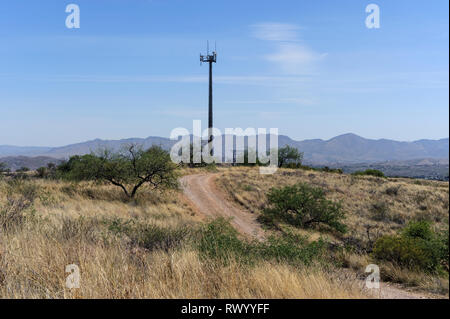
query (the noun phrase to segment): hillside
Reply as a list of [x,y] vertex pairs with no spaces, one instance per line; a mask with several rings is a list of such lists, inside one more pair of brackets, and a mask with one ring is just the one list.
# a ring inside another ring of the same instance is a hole
[[34,170],[40,167],[47,166],[48,163],[52,163],[59,164],[62,160],[51,157],[45,156],[27,157],[29,156],[9,156],[0,158],[0,162],[5,163],[8,168],[12,171],[14,171],[23,167],[29,168],[30,170]]
[[49,151],[53,148],[49,147],[24,147],[20,146],[4,145],[0,145],[0,157],[13,156],[18,156],[22,155],[31,156],[35,156]]
[[[363,288],[366,266],[374,262],[368,250],[379,236],[396,233],[410,221],[420,217],[429,220],[437,227],[448,225],[448,183],[402,179],[383,179],[313,171],[281,169],[274,175],[261,176],[256,168],[235,167],[215,169],[184,169],[179,173],[185,177],[214,176],[204,187],[214,205],[226,206],[222,214],[228,214],[228,207],[235,206],[242,213],[253,217],[251,222],[259,223],[258,228],[263,230],[265,241],[254,240],[238,233],[224,220],[197,205],[205,203],[201,194],[189,196],[189,189],[183,188],[158,193],[148,187],[142,189],[134,201],[127,200],[119,188],[101,183],[43,179],[31,176],[26,179],[0,178],[0,241],[2,245],[0,263],[0,298],[365,298],[380,297],[394,285],[393,281],[419,290],[411,293],[402,286],[393,287],[403,292],[401,298],[418,295],[428,298],[441,298],[448,295],[448,278],[404,269],[392,264],[377,262],[382,270],[382,294],[375,296]],[[347,233],[341,234],[319,227],[301,229],[281,224],[279,229],[266,228],[258,218],[267,204],[267,192],[272,187],[279,187],[302,181],[324,190],[328,199],[341,201],[347,217],[344,221],[349,228]],[[82,271],[82,285],[75,291],[65,288],[65,266],[74,262]],[[381,206],[386,207],[382,215],[378,210]]]
[[[298,169],[281,169],[274,175],[260,176],[258,169],[241,168],[225,169],[218,178],[217,185],[227,192],[229,200],[236,203],[255,216],[261,216],[268,205],[267,191],[274,187],[278,188],[299,183],[304,183],[323,189],[328,199],[341,203],[343,209],[346,213],[345,222],[349,230],[342,236],[335,233],[327,233],[320,229],[300,229],[282,222],[277,223],[275,228],[283,232],[295,232],[313,239],[326,238],[337,246],[346,244],[348,250],[337,257],[344,267],[357,272],[360,276],[364,276],[364,268],[371,263],[375,263],[381,268],[382,281],[391,281],[404,284],[432,292],[449,293],[448,275],[440,276],[432,276],[420,271],[412,271],[384,261],[375,260],[371,254],[373,243],[382,236],[391,235],[401,232],[408,223],[419,220],[431,223],[437,229],[448,229],[449,215],[449,182],[433,181],[421,181],[413,179],[395,178],[379,178],[313,171]],[[259,219],[262,223],[265,219]]]
[[[295,258],[276,258],[276,246],[268,246],[270,255],[257,255],[248,261],[240,259],[240,247],[247,250],[257,244],[248,242],[239,236],[222,220],[212,221],[198,213],[180,191],[156,192],[149,187],[142,190],[136,200],[130,202],[123,198],[121,190],[113,186],[96,183],[83,182],[75,184],[61,180],[31,178],[24,180],[0,179],[0,212],[5,212],[4,216],[0,213],[0,298],[211,298],[366,298],[371,297],[360,288],[357,278],[348,278],[344,283],[339,277],[339,273],[333,266],[325,268],[318,264],[313,266]],[[63,271],[68,264],[77,264],[81,270],[82,283],[80,289],[70,290],[64,286],[67,274]],[[305,242],[306,247],[291,247],[292,251],[306,255],[308,246]],[[320,257],[307,257],[313,263]]]
[[[315,139],[311,140],[296,141],[284,135],[279,136],[278,146],[290,145],[304,152],[305,160],[318,164],[376,162],[398,160],[408,160],[422,158],[449,158],[449,139],[431,140],[421,140],[410,142],[404,142],[382,139],[376,140],[364,138],[354,134],[344,134],[328,140]],[[168,150],[176,141],[162,137],[148,137],[146,138],[133,138],[117,140],[103,140],[99,139],[60,147],[48,148],[4,147],[0,146],[0,156],[45,156],[57,158],[66,158],[70,156],[86,154],[101,148],[118,149],[125,144],[136,143],[148,147],[152,145],[159,145]]]
[[437,140],[421,140],[410,142],[405,142],[383,139],[376,140],[364,138],[354,134],[344,134],[328,140],[313,139],[315,140],[294,141],[286,137],[282,137],[279,142],[280,145],[286,145],[294,146],[303,152],[306,160],[316,164],[346,163],[375,162],[398,160],[408,160],[420,158],[449,158],[449,138]]

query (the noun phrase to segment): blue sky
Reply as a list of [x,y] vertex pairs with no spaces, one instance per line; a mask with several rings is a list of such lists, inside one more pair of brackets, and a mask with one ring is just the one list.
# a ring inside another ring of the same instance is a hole
[[[199,53],[206,51],[206,40],[217,41],[218,62],[214,67],[215,84],[214,88],[215,126],[223,131],[227,127],[278,127],[280,133],[298,140],[312,138],[327,139],[340,134],[352,132],[367,138],[387,138],[399,140],[432,139],[448,137],[449,121],[449,38],[448,1],[376,1],[348,0],[292,1],[240,0],[193,1],[171,0],[60,0],[48,1],[1,0],[0,6],[0,144],[58,146],[96,138],[111,139],[154,136],[168,136],[174,127],[185,127],[192,130],[192,119],[200,119],[207,124],[207,65],[199,66]],[[65,7],[71,3],[79,5],[81,12],[81,29],[67,29]],[[381,25],[379,29],[369,29],[365,27],[366,5],[376,3],[380,8]]]

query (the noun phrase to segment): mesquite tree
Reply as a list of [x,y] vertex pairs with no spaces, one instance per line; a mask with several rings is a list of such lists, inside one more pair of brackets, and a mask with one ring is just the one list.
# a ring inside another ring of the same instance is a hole
[[153,189],[162,188],[173,188],[177,186],[176,165],[171,161],[169,153],[158,146],[153,146],[145,150],[133,144],[118,152],[113,152],[108,150],[104,150],[95,154],[90,154],[82,156],[73,156],[69,160],[58,167],[58,171],[64,176],[70,179],[77,180],[88,180],[105,181],[121,188],[128,198],[134,198],[139,188],[144,185],[150,185]]

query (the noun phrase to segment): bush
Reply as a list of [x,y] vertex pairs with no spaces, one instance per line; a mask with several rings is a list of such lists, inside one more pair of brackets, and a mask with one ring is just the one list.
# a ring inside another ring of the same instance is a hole
[[107,221],[108,227],[110,231],[117,234],[121,233],[127,235],[132,245],[141,247],[150,250],[156,250],[158,249],[166,251],[173,248],[179,247],[190,234],[190,230],[188,227],[174,228],[166,228],[138,223],[134,220],[123,221],[119,219],[115,219],[111,221]]
[[280,237],[270,237],[265,244],[261,244],[258,252],[263,259],[270,260],[275,260],[279,262],[286,262],[294,264],[302,264],[306,265],[311,264],[314,260],[318,260],[325,258],[326,248],[326,243],[322,239],[309,243],[308,242],[306,237],[303,237],[289,233],[287,233]]
[[393,236],[384,236],[377,240],[374,246],[373,255],[376,259],[393,262],[400,266],[413,270],[422,270],[432,274],[442,269],[448,270],[448,230],[441,233],[434,233],[429,223],[421,221],[408,224],[399,235]]
[[142,227],[138,227],[134,233],[130,234],[133,243],[139,246],[149,250],[160,249],[166,251],[180,246],[183,242],[189,235],[189,228],[178,228],[174,229],[168,228],[164,228],[153,225],[149,225]]
[[204,227],[201,232],[200,237],[196,244],[203,258],[216,259],[226,264],[232,259],[244,264],[252,264],[259,260],[285,262],[296,265],[305,264],[309,264],[324,257],[326,250],[325,242],[321,240],[309,243],[306,238],[291,234],[285,234],[279,237],[272,236],[265,242],[239,240],[237,231],[225,219],[217,219]]
[[251,244],[239,240],[237,231],[224,219],[220,218],[206,225],[202,230],[197,246],[202,256],[204,257],[221,260],[223,262],[227,263],[232,258],[233,258],[246,263],[251,262],[253,253]]
[[7,199],[6,204],[0,206],[0,231],[3,230],[7,231],[19,228],[23,226],[27,220],[33,218],[34,212],[32,208],[34,201],[37,196],[37,188],[35,184],[27,183],[21,180],[12,180],[7,185],[6,195]]
[[391,219],[390,214],[389,207],[387,203],[383,201],[380,201],[373,203],[370,208],[371,216],[372,219],[376,221],[388,221]]
[[357,171],[351,174],[354,175],[366,175],[378,177],[382,177],[384,178],[385,176],[383,172],[379,170],[373,169],[367,169],[364,171]]
[[3,162],[0,162],[0,174],[7,172],[11,171],[10,170],[7,166],[7,164]]
[[385,193],[390,196],[397,196],[400,188],[400,186],[390,186],[392,187],[388,187],[385,189]]
[[433,231],[431,230],[431,226],[429,222],[425,221],[418,221],[416,222],[412,222],[410,223],[403,229],[402,234],[404,237],[415,238],[426,240],[431,240],[433,237]]
[[37,175],[37,177],[42,178],[48,178],[50,175],[50,170],[46,167],[40,167],[36,169]]
[[272,188],[267,195],[269,206],[263,212],[263,219],[274,222],[280,220],[295,226],[305,228],[317,225],[326,225],[340,232],[346,232],[346,227],[341,221],[345,218],[345,214],[341,206],[341,202],[334,202],[326,199],[324,192],[321,188],[311,186],[305,183],[300,183],[295,185],[281,188]]
[[63,216],[61,220],[61,228],[55,228],[55,232],[56,238],[73,243],[76,241],[85,241],[93,243],[97,242],[99,238],[97,231],[99,222],[95,219],[91,218],[86,218],[82,216],[76,218],[72,218]]

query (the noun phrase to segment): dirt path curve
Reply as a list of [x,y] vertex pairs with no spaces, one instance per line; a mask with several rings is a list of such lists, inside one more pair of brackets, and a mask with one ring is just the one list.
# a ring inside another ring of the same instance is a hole
[[[225,194],[216,187],[215,180],[221,173],[205,173],[203,174],[187,175],[181,178],[180,182],[185,195],[199,212],[205,216],[214,218],[219,217],[232,218],[231,223],[240,233],[260,240],[264,240],[264,232],[253,214],[242,209],[233,204],[229,199],[227,199]],[[407,291],[400,287],[387,283],[381,283],[380,290],[368,294],[376,298],[387,299],[418,299],[443,298],[438,296],[416,292]]]
[[260,240],[264,239],[264,232],[253,214],[235,206],[232,202],[227,199],[224,193],[217,189],[215,182],[218,174],[208,174],[203,174],[188,175],[181,178],[180,180],[182,188],[186,196],[199,211],[201,213],[206,216],[215,218],[218,217],[231,218],[231,224],[241,233],[250,237],[256,238]]

